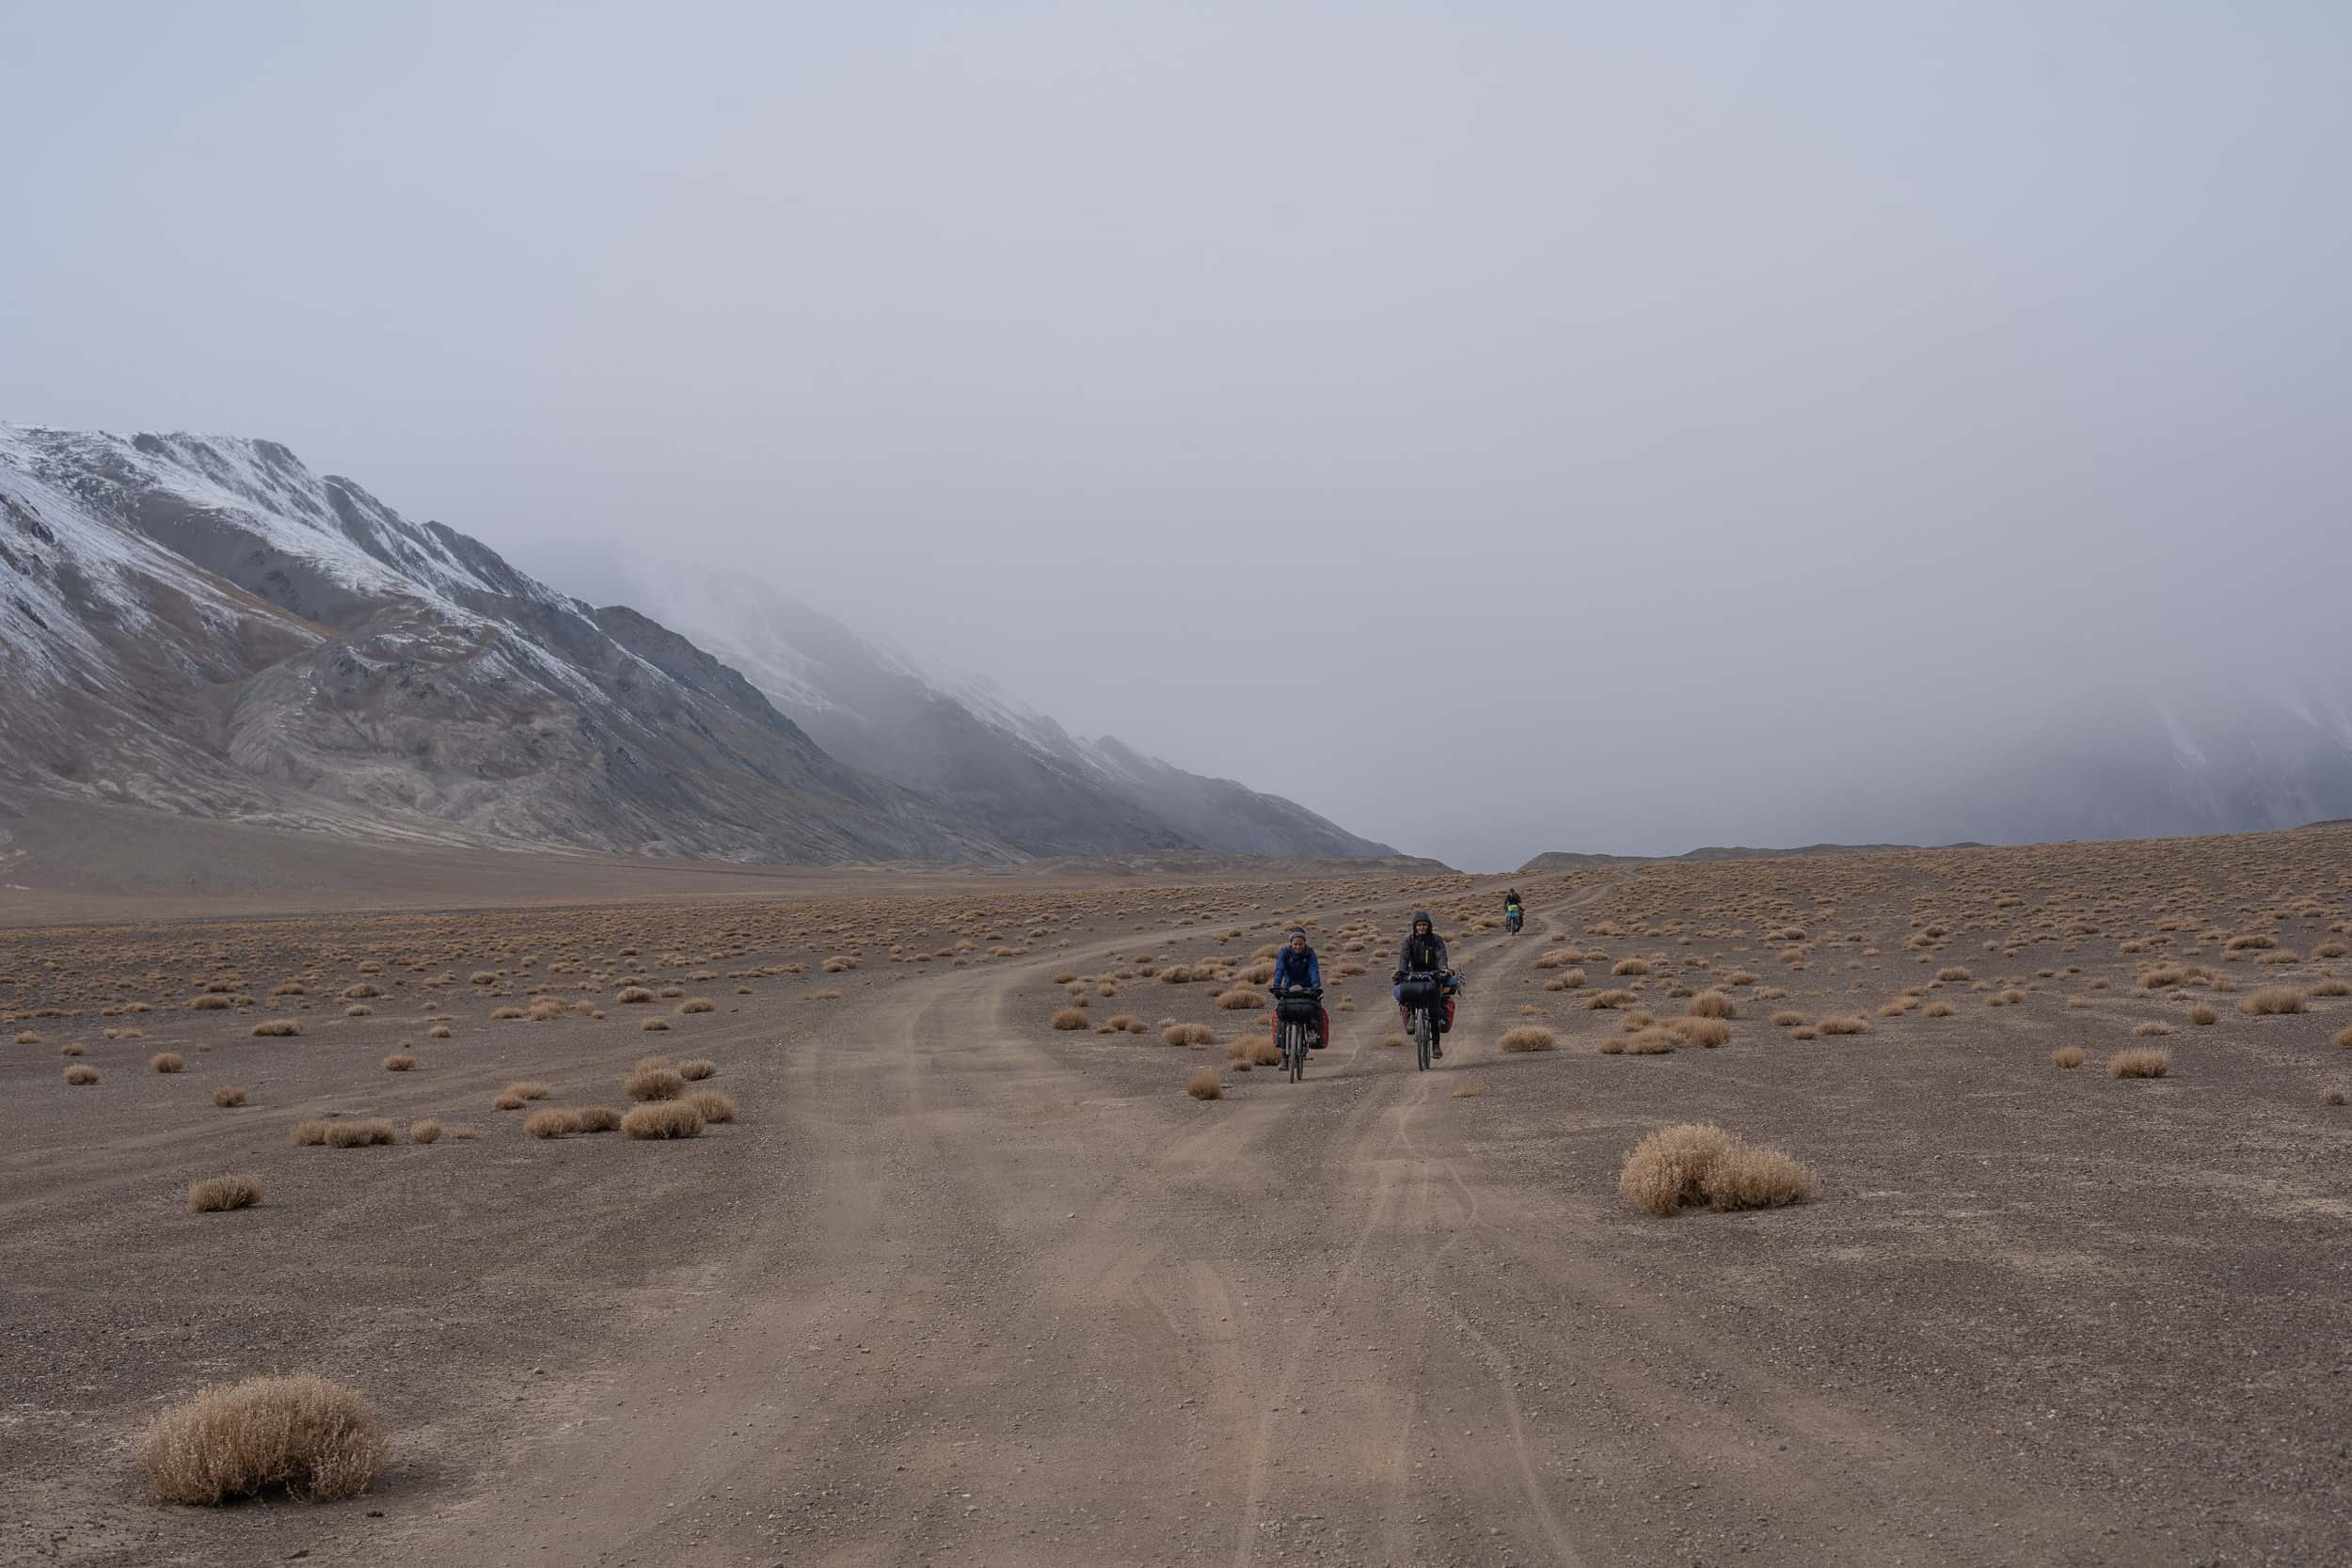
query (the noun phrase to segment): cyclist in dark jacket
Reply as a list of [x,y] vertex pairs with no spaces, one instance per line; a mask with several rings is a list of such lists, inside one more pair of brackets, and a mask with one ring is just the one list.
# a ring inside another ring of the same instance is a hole
[[[1288,942],[1277,954],[1271,986],[1278,998],[1287,987],[1297,986],[1319,991],[1322,985],[1317,953],[1310,944],[1304,927],[1293,927]],[[1318,1003],[1318,1024],[1310,1045],[1315,1049],[1322,1049],[1329,1038],[1327,1011]],[[1275,1042],[1279,1049],[1280,1022],[1279,1007],[1270,1022]]]
[[[1426,911],[1416,911],[1411,930],[1400,946],[1396,970],[1392,975],[1402,1017],[1401,983],[1408,972],[1420,971],[1441,973],[1450,968],[1450,959],[1445,941],[1435,932],[1432,917]],[[1456,1002],[1452,993],[1458,982],[1449,980],[1441,1032],[1451,1030]],[[1433,1045],[1433,1055],[1442,1055],[1442,1046]]]

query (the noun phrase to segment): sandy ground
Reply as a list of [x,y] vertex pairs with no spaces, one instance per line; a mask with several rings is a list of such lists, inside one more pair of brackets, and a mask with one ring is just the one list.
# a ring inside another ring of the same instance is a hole
[[[2352,998],[2325,995],[2352,896],[2352,836],[1647,868],[1546,879],[1527,934],[1478,928],[1499,882],[1103,887],[26,930],[0,934],[1,1004],[39,1043],[0,1047],[0,1560],[84,1564],[428,1561],[480,1563],[2344,1563],[2352,1545],[2352,1112],[2321,1100],[2352,1078]],[[266,1370],[318,1370],[368,1391],[392,1435],[387,1471],[362,1499],[192,1511],[145,1501],[134,1454],[142,1419],[203,1383]],[[1163,1018],[1209,1022],[1224,1041],[1263,1022],[1142,969],[1249,953],[1309,915],[1347,1008],[1302,1085],[1158,1040]],[[1621,1155],[1653,1126],[1710,1119],[1804,1159],[1821,1196],[1782,1211],[1650,1218],[1616,1194]],[[621,1103],[617,1081],[642,1051],[710,1057],[742,1118],[687,1143],[530,1139],[488,1101],[509,1079],[547,1079],[558,1103]],[[1384,975],[1405,912],[1433,901],[1473,980],[1452,1050],[1427,1075],[1393,1047]],[[1646,1057],[1600,1053],[1635,1006],[1670,1018],[1710,984],[1736,999],[1729,1043]],[[477,1137],[344,1151],[292,1145],[292,1123],[326,1113],[437,1117]],[[263,1205],[227,1215],[183,1212],[190,1178],[248,1168],[267,1180]],[[1139,1015],[1145,1034],[1053,1030],[1064,974],[1109,979],[1089,1016]],[[604,1019],[491,1022],[534,990],[600,1005]],[[2135,1044],[2171,1048],[2168,1078],[2112,1080],[2106,1057]],[[708,1014],[613,1000],[636,977],[715,1002]],[[1868,1034],[1801,1039],[1768,1019],[1861,1014]],[[2251,1018],[2236,1003],[2281,980],[2309,997],[2302,1014]],[[1552,1028],[1558,1050],[1502,1056],[1494,1041],[1523,1021]],[[215,977],[253,1006],[189,1013],[184,999]],[[1224,1100],[1181,1093],[1202,1065],[1223,1068]],[[2151,990],[2137,978],[2168,958],[2204,974]],[[284,1013],[302,1037],[251,1038],[252,1020]],[[68,1042],[102,1082],[63,1085]],[[248,1105],[214,1109],[217,1083],[247,1085]],[[144,1069],[161,1048],[187,1056],[179,1075]],[[415,1071],[376,1065],[407,1042]]]

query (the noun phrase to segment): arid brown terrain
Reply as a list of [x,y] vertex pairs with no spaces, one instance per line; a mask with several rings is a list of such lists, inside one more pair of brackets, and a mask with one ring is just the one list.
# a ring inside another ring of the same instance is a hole
[[[2352,1553],[2352,829],[2244,837],[1601,867],[1528,879],[1529,929],[1503,934],[1498,879],[1384,875],[1282,880],[753,879],[660,901],[495,908],[453,881],[447,908],[232,915],[1,928],[0,1561],[69,1564],[1471,1563],[2344,1563]],[[151,1501],[135,1456],[145,1422],[202,1386],[270,1371],[323,1373],[374,1402],[389,1445],[372,1488],[349,1501],[188,1507]],[[1801,1161],[1818,1195],[1788,1207],[1652,1215],[1619,1192],[1620,1162],[1645,1133],[1706,1122]],[[686,1139],[526,1132],[547,1108],[631,1109],[625,1083],[646,1054],[705,1063],[735,1115]],[[1412,909],[1432,908],[1471,985],[1443,1059],[1426,1075],[1398,1048],[1386,974]],[[1302,920],[1321,950],[1336,1037],[1296,1085],[1247,1059],[1265,1032],[1263,951]],[[191,1212],[192,1181],[257,1176],[258,1205]],[[332,1130],[382,1119],[394,1139],[337,1148]]]

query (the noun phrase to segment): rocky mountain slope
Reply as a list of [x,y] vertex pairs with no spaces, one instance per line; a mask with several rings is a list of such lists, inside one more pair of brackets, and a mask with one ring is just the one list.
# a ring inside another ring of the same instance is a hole
[[1253,855],[1374,859],[1394,856],[1393,848],[1353,834],[1293,801],[1177,768],[1110,738],[1083,739],[985,681],[932,673],[788,597],[739,579],[675,590],[659,612],[735,666],[829,752],[850,764],[947,803],[1025,851],[1038,855],[1117,853],[1190,847]]
[[59,794],[262,823],[412,840],[753,860],[1017,859],[1021,851],[938,803],[841,765],[725,665],[627,609],[595,610],[519,573],[482,544],[437,523],[412,524],[348,480],[315,475],[276,443],[175,436],[118,436],[0,426],[0,797]]
[[185,436],[101,436],[0,424],[0,819],[36,797],[135,805],[191,816],[415,843],[791,863],[917,859],[1004,863],[1039,856],[1194,851],[1374,858],[1393,854],[1286,800],[1189,773],[1111,742],[1086,742],[977,683],[939,682],[802,606],[736,592],[687,599],[695,619],[668,625],[622,605],[596,609],[517,570],[482,543],[437,522],[412,523],[347,479],[317,475],[275,442]]

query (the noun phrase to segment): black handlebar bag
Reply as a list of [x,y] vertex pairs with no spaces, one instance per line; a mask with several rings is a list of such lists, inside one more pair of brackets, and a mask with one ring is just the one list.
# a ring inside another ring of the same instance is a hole
[[1397,991],[1397,1001],[1406,1008],[1439,1008],[1442,999],[1442,986],[1438,980],[1409,977],[1399,985]]
[[1280,1021],[1286,1022],[1316,1023],[1320,1017],[1320,1004],[1311,995],[1286,995],[1278,1000],[1278,1015]]

